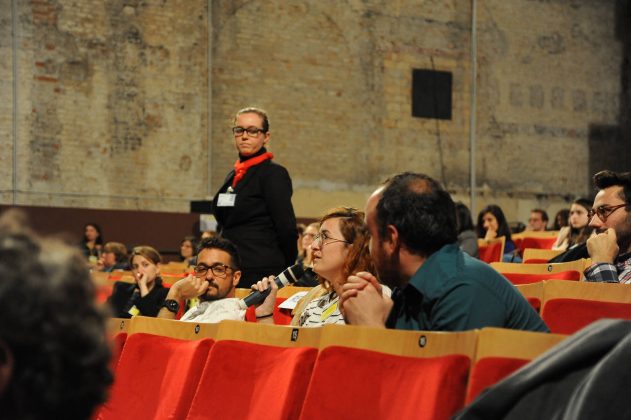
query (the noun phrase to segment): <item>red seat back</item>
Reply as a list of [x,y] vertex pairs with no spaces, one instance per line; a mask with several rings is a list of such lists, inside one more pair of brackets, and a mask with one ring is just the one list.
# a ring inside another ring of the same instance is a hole
[[470,360],[466,355],[454,355],[426,358],[417,358],[398,356],[365,350],[333,346],[323,349],[318,357],[304,403],[301,419],[320,419],[332,417],[347,419],[371,419],[394,418],[407,419],[412,418],[447,419],[463,406]]
[[144,418],[159,419],[167,419],[184,418],[188,410],[213,341],[209,339],[190,341],[141,333],[129,335],[126,341],[115,372],[115,379],[109,400],[102,406],[97,418],[102,419],[140,419]]
[[485,389],[500,381],[521,367],[529,362],[529,360],[501,357],[486,357],[476,362],[471,371],[467,391],[466,403],[468,404],[473,400]]
[[502,272],[501,274],[507,278],[511,283],[517,285],[535,283],[545,280],[555,279],[556,280],[569,280],[578,281],[581,275],[580,271],[571,270],[554,273],[543,273],[539,274],[527,273],[510,273]]
[[551,249],[557,240],[557,236],[543,237],[529,237],[527,236],[522,239],[519,244],[518,248],[522,254],[526,248],[541,249]]
[[[284,309],[280,309],[279,306],[281,303],[288,299],[284,297],[276,297],[273,315],[274,324],[279,325],[289,325],[293,317],[291,314],[291,310]],[[256,322],[255,306],[250,306],[246,312],[245,319],[249,322]]]
[[317,354],[317,349],[304,347],[288,348],[228,340],[217,341],[211,351],[190,409],[187,419],[233,419],[254,418],[277,419],[294,419],[298,417]]
[[125,343],[127,338],[127,333],[121,332],[115,335],[112,341],[112,356],[110,364],[112,370],[115,370],[119,360]]
[[492,262],[501,262],[503,257],[502,252],[502,242],[494,242],[489,244],[483,245],[479,245],[479,259],[490,264]]
[[552,333],[567,334],[572,334],[593,322],[603,318],[610,318],[631,319],[631,303],[605,302],[601,301],[565,298],[557,298],[547,301],[542,309],[542,317]]

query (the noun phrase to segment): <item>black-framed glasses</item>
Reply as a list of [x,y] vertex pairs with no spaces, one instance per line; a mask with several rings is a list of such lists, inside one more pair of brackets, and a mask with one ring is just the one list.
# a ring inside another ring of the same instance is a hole
[[236,126],[231,128],[234,135],[235,136],[240,136],[244,134],[246,131],[248,135],[252,136],[256,136],[260,133],[264,133],[265,131],[266,130],[256,127],[252,126],[245,128],[240,126]]
[[614,206],[603,205],[589,211],[588,214],[589,221],[591,221],[594,215],[597,215],[602,222],[605,223],[608,217],[616,210],[623,207],[627,206],[629,204],[626,203]]
[[351,244],[348,241],[331,237],[325,232],[321,232],[317,234],[313,237],[313,239],[314,243],[318,243],[320,246],[324,246],[324,245],[336,242],[342,242],[347,244]]
[[194,267],[194,272],[196,277],[206,277],[208,270],[211,270],[214,276],[221,278],[223,278],[232,271],[236,271],[231,267],[221,263],[217,263],[210,266],[204,264],[200,264]]

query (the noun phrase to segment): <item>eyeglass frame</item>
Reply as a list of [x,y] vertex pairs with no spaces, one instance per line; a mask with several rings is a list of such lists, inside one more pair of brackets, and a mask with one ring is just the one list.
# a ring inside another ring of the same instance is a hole
[[591,222],[595,214],[600,219],[602,223],[606,223],[607,220],[611,215],[614,212],[618,209],[624,207],[629,206],[628,202],[623,204],[612,206],[602,205],[595,209],[592,208],[588,213],[589,222]]
[[[347,244],[351,244],[351,242],[344,240],[331,237],[325,232],[319,232],[318,234],[314,235],[313,239],[313,243],[317,243],[320,246],[337,242],[342,242]],[[327,239],[332,239],[328,242],[326,242]]]
[[[233,135],[236,137],[242,136],[245,132],[247,132],[249,136],[258,136],[260,132],[261,133],[265,133],[268,132],[264,129],[257,127],[253,126],[245,127],[237,126],[233,126],[232,129]],[[239,133],[236,132],[240,130],[241,132]],[[252,131],[256,131],[254,133],[250,132]]]
[[[220,263],[216,263],[211,266],[208,266],[204,264],[197,265],[193,268],[194,274],[197,278],[202,278],[206,277],[209,270],[214,274],[212,275],[221,278],[226,278],[228,275],[228,270],[234,272],[238,270],[226,264]],[[214,269],[220,268],[224,270],[224,272],[217,273]],[[198,269],[200,267],[204,267],[203,272],[199,272]]]

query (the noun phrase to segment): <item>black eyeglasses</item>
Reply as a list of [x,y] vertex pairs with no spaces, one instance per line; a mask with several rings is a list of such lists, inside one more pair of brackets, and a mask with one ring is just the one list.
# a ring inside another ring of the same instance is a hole
[[625,203],[619,205],[613,206],[609,206],[603,205],[589,211],[588,214],[589,221],[591,221],[596,214],[602,222],[605,223],[608,217],[616,210],[623,207],[627,206],[629,204]]
[[236,136],[240,136],[244,134],[244,132],[248,132],[246,133],[251,136],[256,136],[260,133],[264,133],[265,131],[266,130],[256,127],[252,126],[245,128],[240,126],[236,126],[231,129],[235,137]]
[[336,242],[342,242],[347,244],[351,244],[348,241],[340,239],[330,237],[326,232],[321,232],[314,236],[313,239],[314,243],[318,243],[320,246],[324,246],[324,245]]
[[215,277],[223,278],[231,271],[236,271],[231,267],[221,263],[217,263],[209,267],[205,264],[201,264],[194,267],[194,272],[197,277],[205,277],[210,269]]

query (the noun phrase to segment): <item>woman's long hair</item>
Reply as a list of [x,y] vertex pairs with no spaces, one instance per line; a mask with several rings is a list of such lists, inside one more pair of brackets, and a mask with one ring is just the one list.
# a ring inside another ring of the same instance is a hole
[[[320,219],[320,225],[329,219],[339,218],[340,231],[347,242],[348,252],[342,268],[342,274],[344,279],[354,273],[361,271],[375,272],[369,249],[370,235],[367,227],[364,221],[364,213],[354,208],[348,207],[338,207],[330,210]],[[320,282],[328,291],[332,287],[322,278],[318,276]]]
[[[570,232],[568,236],[568,249],[574,245],[579,244],[586,242],[592,233],[594,229],[589,226],[589,219],[587,224],[580,228],[576,228],[572,227],[568,220],[568,224],[570,227]],[[572,204],[578,205],[582,207],[589,213],[592,209],[592,202],[589,200],[584,198],[580,198],[575,200]]]
[[497,237],[504,236],[506,239],[506,241],[511,241],[511,232],[503,212],[499,206],[491,204],[493,205],[489,205],[480,211],[477,222],[477,233],[479,238],[484,238],[486,234],[486,230],[484,227],[484,223],[483,218],[486,213],[491,213],[496,219],[498,224]]

